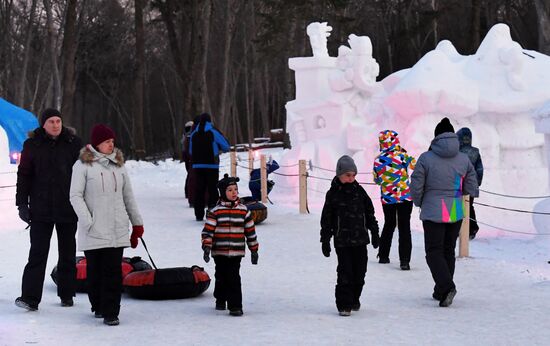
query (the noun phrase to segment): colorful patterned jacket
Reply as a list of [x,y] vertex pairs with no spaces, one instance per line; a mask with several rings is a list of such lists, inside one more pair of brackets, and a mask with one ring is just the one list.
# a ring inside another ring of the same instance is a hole
[[380,185],[382,204],[391,204],[400,203],[406,201],[411,201],[408,170],[414,170],[416,162],[415,158],[407,154],[405,150],[400,145],[397,132],[390,130],[380,131],[379,137],[380,149],[380,154],[375,158],[373,170],[374,182]]
[[245,253],[245,240],[250,252],[258,251],[259,246],[251,213],[245,205],[241,204],[239,200],[233,202],[229,202],[220,200],[217,205],[208,212],[206,222],[202,232],[202,246],[210,248],[212,256],[244,257]]

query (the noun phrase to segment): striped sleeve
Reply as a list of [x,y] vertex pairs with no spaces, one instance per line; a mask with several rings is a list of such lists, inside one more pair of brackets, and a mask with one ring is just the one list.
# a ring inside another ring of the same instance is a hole
[[247,245],[250,251],[254,252],[258,251],[259,245],[258,241],[257,240],[257,236],[255,230],[254,220],[253,219],[250,211],[247,211],[245,216],[244,233],[247,240]]
[[203,230],[201,234],[202,242],[202,247],[205,248],[205,247],[212,248],[212,241],[217,224],[217,222],[216,215],[212,212],[209,211],[207,214],[206,221]]

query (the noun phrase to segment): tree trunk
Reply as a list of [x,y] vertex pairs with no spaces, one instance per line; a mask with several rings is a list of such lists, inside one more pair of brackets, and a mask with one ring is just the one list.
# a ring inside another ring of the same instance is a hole
[[542,54],[550,55],[550,0],[535,0],[535,4],[537,13],[538,23],[538,49]]
[[16,104],[21,107],[25,108],[25,91],[27,84],[27,73],[31,47],[32,31],[34,20],[37,2],[37,0],[32,0],[27,29],[25,41],[24,52],[23,60],[21,68],[21,72],[18,83],[18,86],[15,99]]
[[480,30],[481,10],[482,0],[472,0],[471,24],[471,34],[470,41],[471,45],[470,48],[472,54],[476,52],[480,44]]
[[229,95],[229,78],[231,75],[231,50],[232,40],[235,33],[236,21],[237,14],[239,11],[240,6],[237,5],[237,0],[227,0],[225,5],[226,7],[226,12],[224,32],[224,45],[222,59],[222,80],[220,81],[221,85],[220,100],[219,108],[217,112],[218,119],[220,119],[220,128],[224,131],[226,130],[226,126],[229,124],[228,119],[230,115],[228,111],[228,103],[227,99]]
[[55,33],[55,30],[53,26],[52,9],[50,0],[43,0],[43,2],[46,14],[47,40],[51,70],[52,78],[52,92],[51,105],[47,105],[47,107],[53,107],[60,110],[61,102],[61,90],[60,75],[57,60],[56,41],[54,37]]
[[146,153],[145,148],[144,125],[144,96],[145,74],[145,48],[143,10],[143,0],[135,0],[135,25],[136,47],[136,65],[134,99],[134,133],[135,153],[138,160],[144,159]]
[[212,9],[211,0],[196,0],[193,5],[194,34],[190,70],[192,75],[193,87],[191,91],[192,103],[192,113],[195,114],[202,112],[211,112],[208,100],[208,93],[206,79],[209,36],[210,36],[210,21]]
[[63,91],[61,107],[61,113],[63,116],[63,122],[68,125],[75,126],[74,103],[76,87],[75,63],[77,48],[76,19],[77,17],[77,0],[68,0],[67,7],[64,31],[64,35],[62,52],[63,82]]

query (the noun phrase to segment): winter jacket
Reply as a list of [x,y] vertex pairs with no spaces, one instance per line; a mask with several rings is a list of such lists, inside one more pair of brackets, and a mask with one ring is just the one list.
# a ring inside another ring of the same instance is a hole
[[40,127],[29,133],[29,137],[24,143],[20,163],[18,167],[17,178],[16,205],[29,205],[32,221],[41,222],[77,222],[77,217],[69,201],[69,192],[73,165],[78,158],[79,152],[82,146],[80,138],[75,135],[74,130],[63,127],[59,136],[55,139],[48,136],[44,128]]
[[357,181],[352,183],[342,184],[337,176],[332,180],[331,187],[327,193],[321,217],[321,225],[320,238],[321,242],[328,242],[333,235],[334,237],[334,247],[343,247],[365,245],[371,243],[367,229],[371,231],[371,234],[377,233],[378,235],[379,230],[372,201],[366,192]]
[[215,256],[244,257],[245,253],[245,240],[250,252],[258,251],[259,246],[251,213],[245,205],[241,204],[239,200],[233,202],[220,200],[217,205],[208,212],[206,222],[201,235],[203,248],[211,248],[211,254]]
[[389,130],[381,131],[379,136],[380,150],[380,154],[375,158],[373,168],[374,182],[380,186],[382,204],[391,204],[400,203],[406,201],[411,201],[408,170],[414,170],[416,162],[415,158],[407,154],[405,150],[400,145],[396,132]]
[[129,234],[129,220],[134,225],[144,225],[134,197],[129,177],[125,167],[122,152],[116,148],[111,155],[102,154],[95,150],[90,144],[81,150],[80,159],[74,165],[70,193],[70,201],[78,217],[78,247],[80,251],[116,247],[130,247]]
[[220,152],[229,151],[230,145],[223,135],[215,128],[213,126],[211,122],[205,122],[196,127],[190,135],[189,152],[191,156],[192,163],[192,167],[196,168],[219,169],[219,156]]
[[481,156],[478,148],[472,146],[472,134],[469,128],[461,128],[457,133],[458,138],[460,146],[459,151],[467,155],[474,167],[477,176],[478,186],[481,186],[482,181],[483,177],[483,170],[484,172]]
[[464,210],[462,197],[465,193],[477,198],[479,193],[475,171],[470,161],[466,155],[459,152],[459,146],[457,134],[449,132],[445,132],[434,138],[431,143],[431,150],[423,153],[419,158],[411,178],[411,194],[414,204],[421,208],[420,219],[440,223],[454,223],[464,218]]
[[[261,173],[260,169],[253,169],[250,173],[249,189],[251,192],[253,199],[257,200],[261,200]],[[279,164],[274,160],[266,164],[266,173],[269,174],[280,168],[279,167]],[[267,193],[269,194],[274,184],[272,181],[268,181],[267,189],[268,187]]]

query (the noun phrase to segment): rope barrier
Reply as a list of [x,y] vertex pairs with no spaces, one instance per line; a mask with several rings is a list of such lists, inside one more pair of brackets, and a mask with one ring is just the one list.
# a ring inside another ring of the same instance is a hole
[[[311,164],[310,167],[319,169],[325,171],[333,173],[336,171],[333,169],[329,169],[322,167],[314,165]],[[357,175],[363,175],[372,174],[372,172],[358,172]]]
[[550,213],[544,212],[539,212],[529,211],[517,209],[508,208],[496,206],[480,203],[476,201],[474,201],[473,205],[479,205],[492,208],[503,210],[518,212],[532,214],[546,215],[550,215]]
[[550,196],[518,196],[502,194],[488,191],[481,189],[478,190],[488,194],[500,196],[505,197],[521,199],[539,199],[550,198]]
[[523,234],[530,235],[550,235],[550,233],[532,233],[517,231],[515,231],[507,229],[497,226],[492,225],[470,218],[471,221],[474,221],[478,223],[479,224],[497,229],[503,231],[511,233]]
[[272,174],[282,176],[292,177],[297,176],[301,176],[298,174],[287,174],[275,172],[271,172],[270,174]]
[[7,185],[3,186],[0,186],[0,188],[5,188],[16,187],[16,185]]

